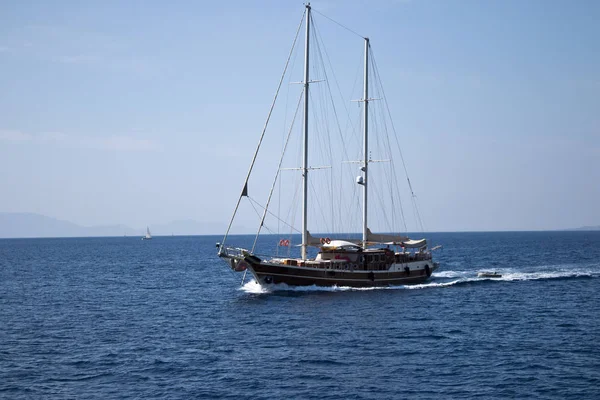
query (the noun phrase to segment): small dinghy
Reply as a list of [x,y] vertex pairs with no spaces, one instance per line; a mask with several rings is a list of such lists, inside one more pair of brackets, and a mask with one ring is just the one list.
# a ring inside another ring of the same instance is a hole
[[477,276],[481,278],[501,278],[502,276],[502,275],[494,271],[495,272],[486,271],[482,271],[478,273]]

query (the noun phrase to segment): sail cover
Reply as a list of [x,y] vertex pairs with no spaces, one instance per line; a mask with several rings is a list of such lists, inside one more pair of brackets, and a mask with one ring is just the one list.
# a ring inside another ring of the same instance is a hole
[[[335,247],[357,245],[363,242],[359,239],[331,239],[327,236],[319,237],[314,237],[308,231],[308,241],[307,245],[309,246],[320,247],[324,246]],[[323,242],[322,239],[329,239],[330,243]],[[335,245],[334,242],[339,242]]]
[[379,243],[400,244],[400,243],[411,240],[405,236],[385,234],[373,234],[367,227],[367,242]]
[[367,228],[367,234],[368,242],[374,243],[378,243],[400,245],[406,248],[419,248],[423,247],[427,245],[426,239],[412,240],[405,236],[385,234],[374,234]]
[[311,246],[319,246],[321,245],[320,238],[315,237],[310,234],[310,232],[307,232],[308,239],[308,243],[306,243],[306,245]]

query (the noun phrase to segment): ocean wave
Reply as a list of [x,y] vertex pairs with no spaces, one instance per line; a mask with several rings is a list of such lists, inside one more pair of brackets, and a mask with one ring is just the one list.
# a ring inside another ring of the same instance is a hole
[[598,272],[591,271],[558,271],[536,272],[506,272],[496,271],[502,275],[500,278],[489,278],[483,277],[478,279],[487,280],[510,281],[548,280],[553,279],[591,278],[600,276]]

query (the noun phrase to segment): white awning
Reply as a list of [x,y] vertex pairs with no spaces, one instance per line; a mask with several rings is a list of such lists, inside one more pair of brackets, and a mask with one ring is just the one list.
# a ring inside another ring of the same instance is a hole
[[352,248],[360,248],[360,246],[354,243],[348,241],[342,240],[333,240],[328,244],[323,244],[321,247],[325,249],[332,250],[351,247]]
[[[399,245],[408,248],[420,248],[427,245],[426,239],[414,240],[411,239],[406,236],[387,234],[374,234],[367,228],[367,234],[368,242],[372,244],[375,243],[390,245]],[[331,243],[323,243],[322,240],[326,239],[325,237],[319,238],[315,237],[308,233],[308,246],[322,247],[326,249],[332,249],[346,247],[360,247],[362,240],[358,239],[339,239],[333,240],[329,239]]]

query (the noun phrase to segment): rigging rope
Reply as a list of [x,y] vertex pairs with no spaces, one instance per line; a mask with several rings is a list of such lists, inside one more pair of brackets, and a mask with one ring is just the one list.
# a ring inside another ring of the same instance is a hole
[[366,38],[362,35],[361,35],[353,30],[340,23],[325,15],[318,11],[313,8],[311,8],[313,12],[315,12],[334,23],[352,33],[363,39]]
[[269,122],[282,84],[284,80],[291,57],[292,57],[295,46],[306,12],[306,10],[302,16],[300,23],[297,29],[295,37],[289,54],[280,80],[264,126],[254,155],[248,172],[245,181],[242,191],[239,197],[235,208],[229,224],[220,247],[219,251],[221,251],[224,245],[229,233],[242,198],[247,194],[247,185],[259,151],[261,145]]
[[[300,30],[307,15],[305,11],[298,26],[295,37],[273,100],[248,172],[244,184],[243,189],[239,197],[229,224],[219,250],[221,251],[226,241],[241,202],[242,197],[246,196],[260,219],[260,224],[252,248],[253,253],[263,226],[267,231],[272,232],[265,224],[267,213],[276,218],[280,222],[290,227],[290,234],[294,231],[301,233],[292,226],[268,210],[277,181],[281,182],[280,176],[282,162],[288,145],[294,124],[304,92],[301,95],[286,139],[276,175],[265,206],[262,206],[247,194],[247,186],[259,152],[281,88],[290,64],[290,60],[294,57],[294,52]],[[349,158],[336,107],[327,75],[326,60],[333,73],[332,65],[319,33],[313,21],[314,30],[312,34],[314,39],[317,59],[320,59],[322,66],[322,70],[314,70],[318,78],[322,72],[331,101],[331,105],[334,117],[337,124],[337,128],[342,144],[341,148],[346,159]],[[369,45],[370,58],[376,89],[380,89],[390,120],[392,130],[400,156],[410,191],[414,210],[422,231],[424,231],[424,227],[417,204],[415,194],[408,174],[406,165],[392,118],[387,99],[381,83],[379,72],[371,49]],[[323,157],[326,147],[329,151],[330,159],[333,159],[332,155],[332,141],[330,127],[324,122],[330,120],[329,110],[327,102],[319,98],[321,107],[313,109],[314,116],[316,121],[322,120],[324,123],[324,136],[318,135],[316,136],[322,140],[324,145],[328,144],[330,146],[318,146],[317,148]],[[382,117],[380,121],[376,118],[370,118],[375,128],[381,123],[386,136],[383,144],[378,137],[376,140],[378,146],[391,152],[391,148],[387,124],[384,110],[380,108]],[[392,211],[391,222],[386,212],[386,207],[381,207],[383,214],[383,218],[387,224],[394,221],[395,217],[394,196],[392,195],[393,189],[390,184],[390,192],[392,204]],[[313,10],[323,17],[364,40],[365,37],[318,11],[313,9]],[[387,176],[390,182],[397,182],[397,175],[393,163],[393,158],[390,153],[391,167],[391,176]],[[355,127],[360,126],[360,122],[356,125],[353,124],[348,110],[344,104],[350,127],[353,134],[356,134]],[[333,206],[334,202],[331,205],[332,232],[335,230],[336,210]],[[321,213],[322,220],[327,224],[328,220],[323,213],[326,207],[320,207],[317,195],[316,207]],[[381,198],[382,193],[377,190],[377,184],[373,180],[373,184],[374,193],[383,206],[383,202]],[[333,201],[334,187],[333,169],[330,178],[331,182],[328,186],[332,196],[330,197]],[[405,230],[407,230],[401,199],[398,192],[398,200],[400,204],[400,210]],[[338,91],[341,96],[341,91],[337,80],[334,73],[333,75]],[[262,218],[260,218],[260,214],[255,205],[263,208]],[[352,191],[355,196],[357,193],[357,187],[352,184]],[[348,203],[344,204],[349,210],[353,208],[352,202]],[[340,222],[343,220],[341,209],[336,209],[339,214]],[[315,192],[314,182],[310,181],[312,191]],[[349,213],[344,219],[347,220],[355,214]],[[297,199],[297,193],[294,193],[294,203]],[[398,185],[394,185],[397,192],[399,191]],[[387,171],[384,168],[384,174],[387,175]],[[295,212],[291,219],[295,219]],[[276,231],[279,232],[279,224]],[[340,207],[342,202],[340,196]],[[287,111],[285,118],[287,121]],[[320,48],[323,44],[323,50]],[[344,130],[348,128],[348,124]]]
[[[341,149],[345,160],[350,160],[340,121],[333,96],[325,62],[326,60],[332,76],[337,88],[340,99],[345,100],[343,95],[336,75],[323,40],[319,30],[317,24],[313,23],[313,28],[315,32],[315,36],[316,48],[322,64],[325,83],[329,94],[330,101],[336,124],[341,144]],[[339,199],[336,204],[332,200],[332,226],[335,226],[335,210],[334,205],[340,206],[342,205],[346,206],[346,214],[344,215],[341,210],[338,210],[338,220],[339,232],[348,227],[342,223],[349,221],[349,216],[358,215],[357,213],[352,212],[352,208],[351,203],[342,201],[343,197],[343,189],[336,190],[339,194]],[[357,137],[356,132],[356,126],[360,126],[360,122],[353,124],[346,102],[342,102],[347,118],[345,130],[350,126],[353,137]],[[349,182],[353,182],[354,177],[351,171],[340,169],[340,177],[339,182],[343,182],[343,176],[345,172],[349,178]],[[358,199],[356,186],[352,184],[352,198]],[[351,93],[353,92],[358,78],[358,69],[361,67],[359,63]],[[333,200],[334,186],[330,184],[331,194],[331,199]],[[333,184],[334,181],[332,167],[331,180]],[[329,149],[331,154],[332,148],[331,143]],[[331,142],[330,136],[328,135],[329,142]],[[329,159],[333,160],[332,155]],[[323,14],[318,13],[326,18]],[[331,232],[335,232],[335,228]]]
[[[407,232],[406,220],[404,213],[402,202],[402,197],[400,194],[399,185],[397,185],[398,179],[395,166],[395,158],[392,152],[392,146],[390,142],[388,126],[386,115],[383,107],[374,107],[373,114],[371,120],[374,125],[379,126],[379,120],[381,120],[381,130],[386,134],[381,137],[377,137],[377,142],[381,147],[389,160],[390,169],[384,168],[385,176],[388,181],[389,196],[391,203],[391,220],[385,220],[388,221],[387,227],[390,232],[395,231],[396,223],[396,211],[395,198],[397,198],[400,210],[401,222],[404,228],[403,232]],[[383,95],[381,94],[382,86],[378,76],[374,73],[374,82],[373,93],[375,98],[383,98]],[[375,71],[374,59],[372,49],[369,48],[370,54],[370,64],[373,71]],[[376,131],[380,128],[376,127]],[[388,118],[391,120],[391,116]],[[396,232],[400,233],[401,231]]]
[[257,243],[258,238],[266,216],[268,209],[281,169],[281,167],[284,157],[289,141],[292,131],[293,126],[295,121],[300,107],[301,101],[304,96],[304,90],[300,96],[291,124],[290,129],[287,136],[282,154],[280,158],[277,170],[272,187],[271,187],[267,201],[265,206],[263,215],[251,250],[253,252]]
[[[389,108],[389,106],[385,92],[381,84],[381,90],[383,99],[387,110],[390,117],[390,121],[398,149],[409,187],[411,193],[411,197],[416,213],[419,224],[422,232],[424,232],[424,229],[421,217],[415,200],[416,196],[413,189],[407,170],[404,158],[402,153],[397,134]],[[373,61],[374,71],[377,80],[381,81],[378,68],[374,57],[371,52],[371,57]]]
[[[291,225],[287,223],[283,220],[279,218],[274,214],[271,212],[267,210],[267,212],[282,223],[290,227],[292,230],[298,232],[296,233],[300,233],[302,232],[298,230]],[[266,208],[260,204],[260,203],[249,196],[248,197],[249,201],[250,199],[251,204],[253,203],[262,209],[265,210]],[[260,216],[261,215],[257,212],[258,215]]]

